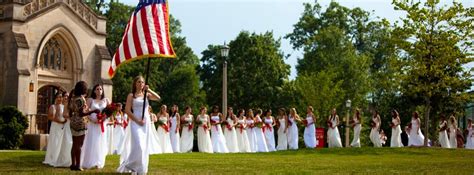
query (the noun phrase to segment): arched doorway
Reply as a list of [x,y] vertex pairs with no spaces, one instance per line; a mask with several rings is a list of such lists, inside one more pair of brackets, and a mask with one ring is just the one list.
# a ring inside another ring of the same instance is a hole
[[42,86],[38,91],[37,98],[37,121],[38,129],[40,133],[49,133],[49,127],[50,123],[47,118],[48,113],[48,109],[53,103],[54,105],[54,97],[56,93],[63,93],[65,90],[63,88],[52,85]]

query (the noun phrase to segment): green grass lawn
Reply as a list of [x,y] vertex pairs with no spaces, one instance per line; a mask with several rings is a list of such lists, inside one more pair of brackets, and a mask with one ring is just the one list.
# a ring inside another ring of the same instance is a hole
[[[168,154],[154,155],[150,156],[149,173],[171,173],[176,174],[229,173],[238,174],[245,173],[249,174],[270,173],[385,173],[402,173],[457,174],[474,174],[474,150],[457,149],[421,148],[353,148],[331,149],[326,148],[317,150],[303,149],[296,151],[285,151],[268,153],[208,154],[202,153]],[[39,174],[62,173],[72,173],[66,168],[52,168],[41,163],[44,159],[45,151],[23,151],[0,151],[0,174],[12,173]],[[97,169],[87,170],[81,173],[114,173],[119,164],[119,156],[107,156],[106,164],[103,169]]]

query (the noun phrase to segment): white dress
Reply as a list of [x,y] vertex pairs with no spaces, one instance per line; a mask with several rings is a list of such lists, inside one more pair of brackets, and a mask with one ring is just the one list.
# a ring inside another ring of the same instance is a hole
[[416,119],[412,119],[411,123],[412,129],[410,131],[409,143],[407,144],[410,146],[423,146],[424,144],[424,137],[419,127],[421,127],[417,124],[417,120]]
[[[118,168],[117,167],[117,172],[123,173],[130,172],[143,173],[147,173],[148,169],[149,157],[149,145],[151,136],[150,132],[153,130],[150,126],[151,121],[149,111],[145,110],[145,118],[144,116],[145,124],[141,126],[130,119],[130,122],[126,129],[126,133],[124,141],[123,150],[120,157],[120,164]],[[143,97],[138,97],[133,99],[132,106],[134,116],[137,117],[137,120],[141,120],[142,113],[143,107]],[[147,110],[149,104],[147,99],[146,104],[146,108]]]
[[151,154],[162,154],[163,152],[161,145],[161,143],[157,129],[156,130],[155,125],[151,117],[152,117],[150,114],[149,120],[150,118],[149,126],[150,130],[151,131],[147,132],[147,137],[149,140],[149,144],[148,149],[149,149],[148,153]]
[[372,128],[371,129],[370,135],[370,139],[374,146],[375,147],[382,147],[382,144],[380,138],[379,130],[380,126],[380,121],[378,121],[377,117],[376,119],[372,118],[372,119],[375,123],[376,126]]
[[[180,150],[182,153],[191,152],[192,152],[193,147],[193,143],[194,137],[192,125],[193,120],[193,116],[191,115],[189,115],[183,119],[185,122],[182,128],[182,131],[180,141]],[[191,126],[191,128],[188,127]]]
[[298,129],[297,124],[293,116],[290,115],[289,118],[288,139],[288,143],[289,149],[296,150],[298,149]]
[[[450,145],[447,133],[447,131],[445,130],[441,131],[439,131],[439,142],[442,148],[450,148]],[[446,127],[447,126],[447,122],[445,121],[441,121],[439,125],[440,128]]]
[[288,148],[288,136],[286,131],[285,133],[286,126],[286,122],[284,118],[280,119],[279,120],[279,127],[277,132],[278,136],[278,144],[276,148],[278,150],[287,150]]
[[[263,126],[265,125],[262,125],[262,128],[260,128],[256,126],[254,128],[255,138],[256,144],[255,142],[256,148],[256,152],[268,152],[268,150],[266,140],[263,131]],[[256,116],[256,122],[263,122],[259,116]]]
[[[206,115],[203,116],[199,115],[197,119],[198,121],[199,119],[202,124],[199,126],[198,127],[197,133],[198,141],[198,146],[199,152],[213,153],[213,147],[210,136],[209,129],[210,129],[207,123],[208,123],[208,116]],[[205,128],[206,126],[207,128],[207,129]]]
[[123,123],[127,120],[125,114],[121,114],[119,113],[115,116],[115,120],[116,124],[112,125],[114,126],[113,131],[113,140],[112,138],[113,143],[112,150],[112,154],[120,154],[122,151],[125,134],[125,129]]
[[357,118],[353,119],[355,120],[353,121],[357,123],[356,125],[355,123],[354,130],[354,136],[352,141],[351,144],[352,147],[361,147],[360,141],[360,137],[361,125]]
[[403,147],[403,145],[401,141],[401,135],[402,131],[400,125],[399,125],[400,123],[396,120],[398,119],[392,119],[392,123],[396,125],[396,127],[394,128],[392,128],[391,141],[390,147]]
[[267,144],[267,147],[268,151],[273,152],[271,151],[276,151],[275,140],[274,130],[272,126],[273,122],[273,118],[268,118],[264,117],[264,124],[265,122],[264,131],[265,140]]
[[474,137],[473,132],[474,128],[472,126],[467,128],[468,132],[468,134],[466,138],[467,141],[465,147],[467,149],[474,149],[474,139],[473,141]]
[[240,119],[236,122],[238,122],[236,134],[237,140],[237,144],[240,152],[246,153],[247,152],[251,152],[250,146],[247,134],[247,130],[242,126],[245,124],[245,120],[244,119],[240,120]]
[[108,118],[104,121],[105,129],[106,137],[107,155],[111,155],[113,154],[113,150],[115,149],[113,145],[114,143],[114,125],[112,124],[108,124],[112,121],[110,120],[112,119]]
[[340,135],[337,126],[337,121],[335,116],[331,121],[331,125],[337,127],[331,128],[331,126],[328,130],[328,146],[329,148],[336,147],[342,147],[342,145]]
[[175,116],[171,116],[170,119],[170,138],[172,150],[175,154],[176,153],[180,152],[180,139],[179,130],[177,130],[177,118],[175,113]]
[[[69,167],[71,164],[71,156],[72,140],[72,136],[69,125],[70,121],[69,120],[64,124],[55,122],[51,122],[50,131],[48,138],[47,149],[45,159],[42,163],[55,167]],[[64,109],[64,105],[61,104],[59,105],[60,109],[56,110],[54,105],[51,106],[55,112],[53,113],[59,112],[59,121],[64,121],[65,120],[63,116]]]
[[[160,146],[162,150],[162,153],[173,153],[170,137],[169,128],[167,122],[168,124],[168,120],[165,116],[161,116],[157,119],[159,120],[163,123],[165,123],[165,125],[159,126],[157,127],[158,137],[160,142],[159,143]],[[168,131],[165,130],[166,127],[168,127]]]
[[[237,137],[235,127],[231,127],[230,131],[227,127],[228,126],[223,126],[224,128],[224,134],[226,141],[227,147],[230,153],[235,153],[239,152],[239,149],[237,141]],[[232,126],[234,125],[234,122],[229,116],[226,121]]]
[[450,129],[449,136],[449,142],[450,148],[457,148],[457,134],[456,136],[457,128],[452,124],[450,124],[449,129]]
[[[210,129],[211,129],[211,138],[213,150],[214,153],[228,153],[229,151],[227,147],[226,141],[223,135],[222,128],[219,123],[216,125],[212,125]],[[217,123],[220,122],[220,117],[218,116],[211,116],[211,120]]]
[[[107,154],[108,148],[105,126],[105,122],[103,123],[104,127],[104,132],[102,132],[100,124],[95,122],[89,121],[87,127],[87,132],[84,141],[84,145],[82,149],[81,160],[81,164],[82,168],[88,169],[96,167],[100,169],[104,167],[105,163],[105,159]],[[106,106],[105,100],[103,100],[99,103],[95,102],[93,99],[90,108],[92,110],[98,109],[102,111]],[[96,113],[89,114],[89,118],[93,120],[97,120],[97,116]]]
[[315,148],[317,144],[316,141],[316,136],[315,125],[313,119],[309,114],[306,118],[306,122],[307,121],[309,125],[305,127],[304,134],[304,142],[306,147],[309,148]]
[[256,127],[249,126],[254,124],[254,120],[250,119],[247,119],[246,122],[247,126],[246,131],[247,131],[247,135],[249,143],[251,153],[252,152],[256,152],[257,149],[256,144],[256,136],[254,131]]

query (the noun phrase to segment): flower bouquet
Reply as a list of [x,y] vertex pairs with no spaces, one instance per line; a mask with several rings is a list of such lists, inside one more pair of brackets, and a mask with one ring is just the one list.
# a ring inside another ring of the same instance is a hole
[[185,121],[185,125],[189,126],[188,127],[188,130],[191,131],[193,129],[192,118],[186,118]]
[[257,123],[256,121],[254,125],[259,128],[262,128],[263,126],[263,122],[259,121],[257,121]]
[[226,127],[229,131],[232,131],[232,127],[228,121],[223,121],[221,125]]
[[328,121],[326,122],[328,127],[332,128],[332,122],[330,121]]
[[306,128],[308,125],[308,121],[305,119],[304,120],[303,118],[302,123]]
[[196,120],[197,127],[198,126],[202,126],[205,131],[209,130],[208,129],[207,123],[206,123],[201,120]]
[[161,117],[157,122],[159,126],[163,128],[166,132],[169,132],[169,127],[166,121],[166,120],[163,119],[162,121]]
[[392,129],[393,128],[395,127],[395,124],[392,122],[390,122],[389,125]]
[[439,127],[439,131],[443,131],[447,130],[447,125],[445,124],[440,126]]
[[236,126],[237,127],[240,129],[240,133],[242,133],[244,128],[244,124],[239,122]]
[[374,122],[372,119],[370,123],[372,128],[375,128],[376,126],[375,120]]

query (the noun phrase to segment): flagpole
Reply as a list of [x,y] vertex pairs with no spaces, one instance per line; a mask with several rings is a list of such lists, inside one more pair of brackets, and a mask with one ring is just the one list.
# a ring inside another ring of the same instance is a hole
[[[150,63],[151,65],[150,60],[151,60],[148,56],[147,60],[147,64],[145,78],[145,87],[148,83],[148,79],[149,75]],[[147,93],[148,90],[147,89],[144,93],[144,100],[142,114],[142,121],[144,118],[146,105]]]

